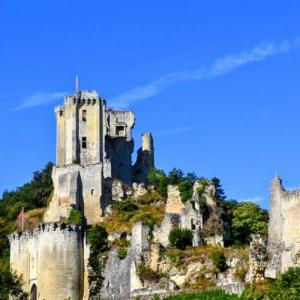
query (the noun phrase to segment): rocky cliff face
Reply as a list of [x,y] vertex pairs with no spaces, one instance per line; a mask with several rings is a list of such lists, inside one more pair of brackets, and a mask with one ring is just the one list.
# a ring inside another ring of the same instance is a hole
[[[202,246],[181,250],[165,247],[158,243],[155,243],[151,237],[151,233],[148,227],[139,222],[133,226],[131,237],[131,245],[125,258],[121,259],[118,256],[118,248],[111,249],[107,257],[104,273],[104,281],[100,299],[128,299],[138,296],[145,296],[153,294],[169,294],[180,290],[185,291],[202,288],[218,287],[232,293],[240,294],[243,290],[245,278],[248,268],[248,255],[247,250],[239,250],[228,248],[224,249],[208,246]],[[224,252],[226,259],[226,264],[222,270],[218,268],[217,263],[213,258],[213,254],[217,251]]]

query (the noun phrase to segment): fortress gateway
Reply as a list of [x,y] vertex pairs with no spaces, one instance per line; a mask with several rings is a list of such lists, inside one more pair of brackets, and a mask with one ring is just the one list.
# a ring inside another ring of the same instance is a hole
[[86,244],[84,235],[77,226],[60,223],[66,220],[72,208],[80,210],[85,217],[87,224],[91,225],[101,221],[107,207],[112,200],[112,191],[113,179],[117,179],[123,183],[130,185],[134,182],[139,183],[144,183],[148,172],[154,165],[154,154],[152,136],[148,133],[142,135],[142,147],[138,150],[137,161],[133,166],[131,160],[134,144],[131,132],[135,122],[135,117],[132,111],[115,111],[107,108],[105,100],[98,95],[96,91],[81,91],[72,96],[66,96],[63,105],[56,107],[55,112],[57,120],[57,142],[56,165],[53,169],[52,176],[54,187],[53,197],[44,216],[44,223],[31,232],[24,232],[20,235],[16,233],[9,236],[11,249],[10,258],[12,270],[16,270],[18,274],[22,274],[24,283],[23,289],[30,294],[30,299],[60,300],[67,299],[88,299],[89,295],[87,263],[88,265],[89,248]]

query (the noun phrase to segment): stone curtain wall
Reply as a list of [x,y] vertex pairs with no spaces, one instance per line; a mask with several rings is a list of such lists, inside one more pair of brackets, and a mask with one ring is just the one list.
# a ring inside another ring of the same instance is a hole
[[31,285],[36,284],[39,299],[56,300],[60,300],[69,298],[73,300],[82,299],[83,290],[82,289],[83,276],[84,272],[83,268],[83,243],[82,234],[78,227],[71,225],[64,225],[54,223],[50,224],[41,225],[31,232],[23,232],[20,236],[17,232],[9,236],[11,250],[10,261],[12,270],[23,276],[24,283],[24,290],[30,293]]

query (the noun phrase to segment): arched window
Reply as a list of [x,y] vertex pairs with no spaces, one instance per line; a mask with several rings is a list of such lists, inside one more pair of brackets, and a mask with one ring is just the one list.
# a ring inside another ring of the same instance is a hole
[[31,288],[30,296],[30,300],[37,300],[37,288],[36,284],[33,284]]

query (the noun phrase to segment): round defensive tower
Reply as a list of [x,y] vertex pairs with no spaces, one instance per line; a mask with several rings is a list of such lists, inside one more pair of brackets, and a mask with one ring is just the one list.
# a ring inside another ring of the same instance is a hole
[[78,226],[53,223],[39,225],[33,232],[25,232],[19,235],[17,233],[10,236],[11,250],[11,268],[20,275],[23,274],[24,286],[25,291],[31,294],[36,294],[36,299],[46,299],[57,300],[68,299],[77,300],[82,299],[83,265],[83,238],[82,233]]

